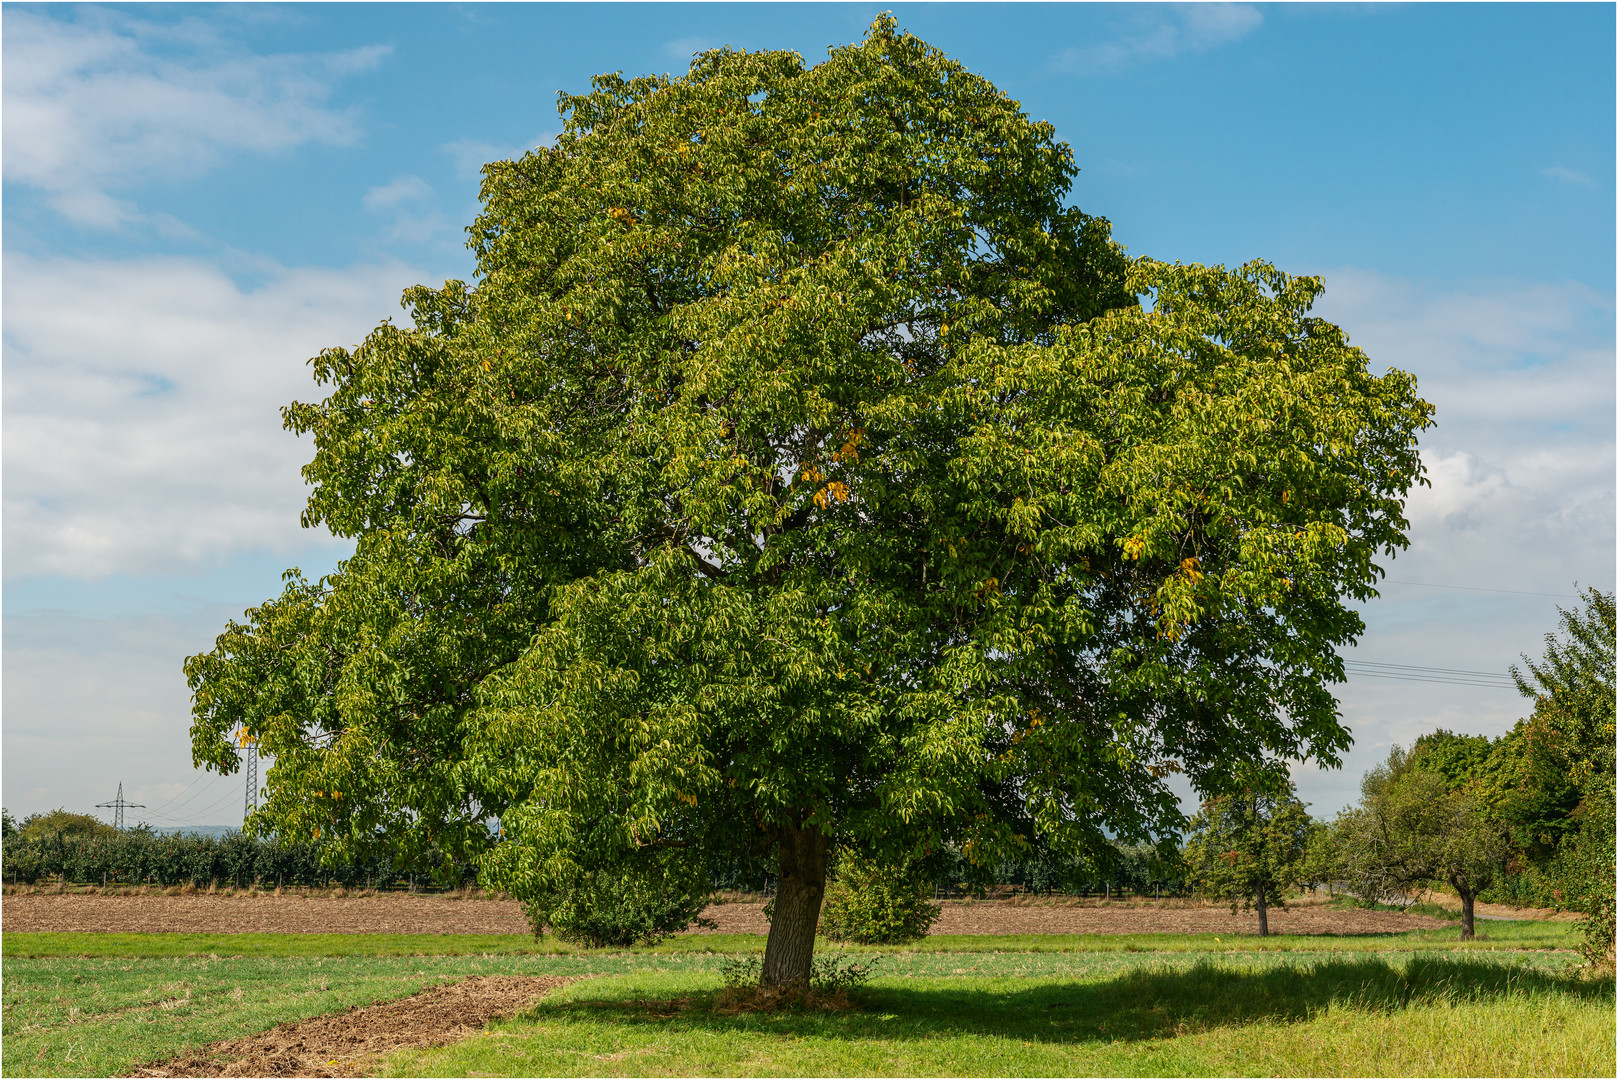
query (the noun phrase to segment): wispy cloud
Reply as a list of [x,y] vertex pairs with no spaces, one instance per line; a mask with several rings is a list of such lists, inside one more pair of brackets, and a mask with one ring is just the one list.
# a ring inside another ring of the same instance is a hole
[[448,218],[435,207],[435,190],[418,176],[408,175],[368,190],[362,198],[362,204],[366,210],[386,216],[391,220],[385,235],[392,241],[415,243],[427,240],[451,227]]
[[715,40],[698,36],[689,36],[667,41],[661,49],[664,55],[674,59],[689,60],[696,54],[714,48],[718,44]]
[[433,192],[431,186],[417,176],[409,175],[394,180],[388,184],[370,188],[362,198],[362,204],[366,209],[375,211],[396,210],[403,206],[420,203],[431,199]]
[[1577,170],[1558,165],[1542,169],[1541,173],[1546,177],[1560,182],[1593,187],[1594,181],[1587,173]]
[[360,135],[355,115],[328,102],[334,87],[342,78],[374,68],[390,50],[382,45],[321,54],[250,55],[193,20],[161,25],[119,11],[75,8],[73,21],[12,9],[4,13],[4,176],[44,192],[55,210],[81,226],[107,228],[140,219],[138,208],[125,197],[129,189],[147,180],[201,175],[231,152],[275,153],[305,143],[349,144]]
[[468,139],[455,140],[440,147],[441,151],[450,157],[457,176],[463,179],[475,178],[485,164],[496,161],[515,160],[534,148],[552,144],[557,136],[557,132],[547,131],[521,144],[501,146],[484,140]]
[[1239,40],[1258,28],[1264,19],[1260,11],[1249,3],[1198,3],[1135,9],[1113,40],[1066,49],[1056,56],[1055,65],[1058,69],[1083,74],[1112,74],[1140,62],[1169,59],[1186,54],[1199,53]]
[[255,550],[291,551],[314,540],[296,524],[306,494],[299,470],[310,449],[281,429],[279,405],[319,397],[305,361],[324,347],[353,344],[396,308],[400,290],[425,276],[398,263],[323,270],[267,267],[261,287],[244,289],[211,263],[179,258],[103,259],[8,256],[4,263],[4,557],[8,580],[41,574],[92,580],[111,574],[188,573]]

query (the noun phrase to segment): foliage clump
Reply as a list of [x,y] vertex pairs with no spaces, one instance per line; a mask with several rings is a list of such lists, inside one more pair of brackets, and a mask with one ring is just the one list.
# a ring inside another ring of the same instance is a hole
[[599,866],[588,868],[574,866],[547,880],[555,882],[553,887],[532,892],[524,900],[524,911],[537,938],[547,926],[562,940],[590,948],[624,947],[653,944],[698,922],[712,892],[710,880],[702,873],[680,872],[665,865],[650,864],[643,860],[640,864]]
[[30,814],[14,826],[16,838],[25,841],[43,841],[48,839],[87,838],[109,838],[119,835],[115,828],[92,815],[66,811],[63,807],[47,812]]
[[923,938],[941,913],[941,907],[926,898],[927,882],[914,860],[888,864],[848,850],[840,856],[826,890],[819,923],[822,934],[833,941],[863,944],[905,944]]

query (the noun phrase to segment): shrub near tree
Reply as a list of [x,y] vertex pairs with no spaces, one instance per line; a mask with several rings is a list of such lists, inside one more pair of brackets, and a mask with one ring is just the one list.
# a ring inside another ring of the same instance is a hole
[[562,96],[563,131],[553,145],[486,168],[474,238],[477,282],[409,290],[410,326],[381,325],[357,349],[329,349],[314,364],[328,397],[284,411],[314,447],[306,522],[355,539],[355,554],[321,582],[298,577],[189,663],[195,760],[228,772],[240,761],[232,733],[246,727],[273,762],[256,825],[284,836],[411,854],[433,844],[479,859],[485,883],[545,904],[587,880],[692,879],[740,859],[773,858],[778,889],[760,985],[778,990],[807,980],[831,850],[850,845],[884,860],[954,844],[974,866],[994,867],[1040,839],[1063,856],[1173,835],[1182,824],[1169,773],[1209,791],[1239,766],[1284,757],[1334,761],[1349,742],[1328,687],[1343,676],[1337,651],[1364,628],[1349,601],[1370,598],[1377,556],[1406,544],[1403,500],[1422,471],[1414,440],[1432,413],[1405,372],[1374,374],[1340,329],[1309,313],[1323,286],[1256,262],[1234,270],[1129,259],[1101,219],[1067,205],[1073,153],[1001,91],[882,17],[866,38],[809,67],[797,53],[711,50],[679,78],[599,76],[588,94]]
[[1271,907],[1284,908],[1286,894],[1305,882],[1310,874],[1308,858],[1317,826],[1292,791],[1290,782],[1272,781],[1259,786],[1209,799],[1191,822],[1183,854],[1193,882],[1210,897],[1231,902],[1233,914],[1239,906],[1256,911],[1259,936],[1268,936],[1268,912]]
[[827,888],[819,926],[826,937],[834,941],[862,944],[903,944],[922,939],[941,914],[941,908],[927,897],[928,884],[916,860],[884,865],[850,851],[839,855]]

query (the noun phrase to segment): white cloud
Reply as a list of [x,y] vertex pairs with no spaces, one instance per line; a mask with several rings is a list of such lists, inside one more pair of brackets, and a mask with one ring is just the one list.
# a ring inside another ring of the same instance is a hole
[[280,428],[279,406],[319,397],[305,361],[327,346],[354,344],[382,319],[398,313],[398,293],[423,276],[397,263],[332,270],[269,268],[264,285],[244,290],[212,264],[183,258],[39,259],[8,253],[4,263],[4,554],[7,579],[44,574],[91,580],[110,574],[188,573],[252,550],[291,551],[311,540],[296,523],[306,495],[299,471],[310,448]]
[[500,146],[486,141],[471,139],[456,140],[443,145],[440,150],[451,158],[457,176],[463,179],[476,178],[484,165],[491,162],[517,159],[536,147],[552,145],[556,137],[557,132],[545,132],[524,143],[512,146]]
[[1143,61],[1163,60],[1186,54],[1200,53],[1239,40],[1257,29],[1264,17],[1254,5],[1239,3],[1192,3],[1161,7],[1155,6],[1135,8],[1122,33],[1115,40],[1065,50],[1056,56],[1055,67],[1084,74],[1111,74]]
[[390,50],[382,45],[321,54],[249,55],[216,38],[194,19],[166,25],[103,9],[74,9],[74,22],[13,8],[4,11],[4,176],[45,192],[56,211],[84,226],[111,227],[139,218],[137,209],[114,192],[148,180],[192,176],[204,173],[232,151],[277,152],[310,142],[342,145],[355,141],[359,129],[351,113],[331,107],[328,100],[337,80],[374,67]]
[[362,204],[367,210],[388,216],[391,220],[386,232],[388,240],[417,243],[427,240],[451,227],[449,220],[432,205],[434,189],[418,177],[411,175],[398,178],[387,184],[370,188],[362,198]]
[[362,198],[362,203],[368,210],[392,210],[408,204],[419,203],[431,199],[434,190],[426,182],[412,175],[396,179],[388,184],[370,188]]
[[1558,165],[1541,169],[1543,175],[1553,180],[1585,186],[1593,186],[1594,181],[1587,173]]
[[[1407,506],[1412,546],[1389,564],[1381,598],[1364,606],[1367,632],[1353,655],[1361,660],[1501,673],[1523,653],[1538,655],[1544,633],[1556,629],[1556,607],[1576,600],[1466,590],[1493,589],[1570,594],[1575,582],[1611,590],[1614,584],[1615,512],[1615,358],[1611,299],[1575,283],[1477,282],[1463,288],[1437,289],[1357,269],[1324,272],[1327,289],[1316,312],[1346,328],[1376,369],[1394,366],[1417,374],[1421,395],[1437,407],[1437,425],[1422,437],[1422,455],[1432,487],[1416,489]],[[1300,773],[1300,789],[1320,813],[1333,811],[1355,798],[1360,775],[1389,752],[1438,727],[1499,736],[1530,706],[1510,690],[1351,677],[1338,693],[1356,742],[1341,772]],[[1437,589],[1400,582],[1423,582],[1464,588]]]

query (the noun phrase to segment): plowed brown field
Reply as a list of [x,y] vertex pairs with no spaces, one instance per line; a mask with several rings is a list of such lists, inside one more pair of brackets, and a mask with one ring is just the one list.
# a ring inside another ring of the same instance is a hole
[[[354,895],[199,894],[175,896],[144,894],[13,894],[0,901],[0,926],[9,931],[237,933],[454,934],[518,934],[530,932],[519,902],[502,899],[400,894]],[[1094,901],[1024,899],[1020,900],[945,901],[933,934],[1256,933],[1256,916],[1246,912],[1232,915],[1228,907],[1194,905],[1183,901],[1098,903]],[[1283,934],[1377,934],[1449,925],[1431,917],[1397,912],[1343,909],[1307,901],[1270,913],[1270,931]],[[713,904],[705,913],[722,933],[767,933],[761,902]]]

